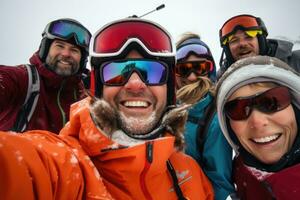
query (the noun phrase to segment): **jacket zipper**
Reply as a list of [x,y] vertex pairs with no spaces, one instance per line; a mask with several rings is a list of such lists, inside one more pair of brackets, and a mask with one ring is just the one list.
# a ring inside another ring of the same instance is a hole
[[60,102],[60,98],[61,92],[64,86],[65,82],[65,81],[64,79],[63,83],[62,83],[57,95],[57,104],[61,113],[62,119],[62,126],[64,126],[66,122],[66,118],[65,114],[66,115],[62,107]]
[[153,160],[153,142],[146,142],[146,156],[144,168],[140,176],[140,183],[141,189],[144,195],[147,200],[152,200],[152,198],[148,189],[146,185],[146,175],[148,171]]

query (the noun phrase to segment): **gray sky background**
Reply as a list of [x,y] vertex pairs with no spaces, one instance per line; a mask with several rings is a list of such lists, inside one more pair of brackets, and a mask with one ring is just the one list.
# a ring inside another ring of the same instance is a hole
[[[172,35],[176,42],[180,34],[187,31],[191,31],[201,35],[202,40],[210,46],[217,64],[219,60],[221,52],[219,42],[218,31],[225,21],[231,17],[238,14],[250,14],[261,17],[266,24],[269,34],[269,38],[277,38],[281,36],[285,37],[293,41],[300,41],[300,0],[294,0],[204,0],[124,0],[120,1],[114,0],[14,0],[1,0],[0,5],[0,22],[1,26],[0,41],[0,64],[13,65],[27,63],[32,54],[38,49],[40,43],[42,31],[48,22],[63,17],[73,18],[79,21],[83,24],[93,33],[108,22],[129,16],[135,14],[139,16],[154,9],[161,4],[164,3],[166,7],[143,18],[152,20],[164,26]],[[300,45],[298,43],[294,49],[300,49]]]

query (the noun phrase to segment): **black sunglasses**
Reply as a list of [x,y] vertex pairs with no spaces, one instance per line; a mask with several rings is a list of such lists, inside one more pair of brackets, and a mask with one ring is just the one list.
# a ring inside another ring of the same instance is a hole
[[247,119],[250,115],[253,109],[254,108],[262,112],[267,113],[272,113],[277,112],[286,108],[291,102],[291,97],[288,88],[284,87],[276,87],[271,89],[270,89],[262,93],[260,93],[247,97],[241,97],[227,102],[224,107],[225,113],[230,119],[235,120],[243,120]]

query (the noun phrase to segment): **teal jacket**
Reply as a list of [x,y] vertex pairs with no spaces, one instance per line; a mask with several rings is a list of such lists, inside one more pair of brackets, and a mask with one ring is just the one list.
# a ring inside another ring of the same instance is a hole
[[[186,145],[185,152],[189,155],[193,157],[199,164],[212,183],[214,189],[215,195],[215,200],[224,200],[231,194],[235,192],[232,180],[232,149],[225,138],[222,133],[218,122],[218,118],[216,112],[214,112],[213,117],[210,121],[210,123],[206,133],[204,134],[203,143],[202,142],[203,147],[198,147],[197,141],[198,133],[198,125],[196,120],[200,120],[204,121],[206,108],[213,102],[213,97],[209,94],[208,94],[192,107],[189,109],[188,118],[185,128],[185,136],[184,134]],[[203,152],[200,152],[202,148]]]

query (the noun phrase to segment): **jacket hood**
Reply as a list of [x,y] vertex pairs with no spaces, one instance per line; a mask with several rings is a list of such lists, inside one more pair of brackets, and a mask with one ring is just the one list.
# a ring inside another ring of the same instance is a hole
[[[72,105],[70,111],[70,120],[59,134],[66,136],[71,136],[77,138],[85,150],[90,155],[98,155],[103,150],[125,148],[134,146],[148,142],[145,140],[135,139],[130,137],[117,127],[116,122],[116,113],[107,102],[101,99],[96,99],[96,103],[90,104],[93,100],[89,97],[88,97]],[[161,135],[157,138],[152,139],[155,140],[172,140],[172,149],[175,141],[175,146],[178,149],[182,149],[183,143],[183,132],[187,114],[187,106],[183,106],[171,110],[164,115],[161,124],[161,126],[156,128],[158,129],[162,128]],[[94,108],[96,105],[97,109]]]
[[293,43],[288,41],[276,39],[267,39],[270,50],[270,53],[267,55],[278,58],[281,60],[286,61],[286,59],[292,55]]
[[217,112],[221,129],[228,142],[232,146],[236,153],[239,153],[239,147],[233,138],[231,134],[229,125],[227,123],[227,119],[224,112],[224,105],[232,94],[236,90],[241,87],[251,83],[264,82],[272,82],[289,88],[292,96],[292,104],[298,109],[300,109],[300,77],[298,73],[291,68],[285,63],[278,59],[273,57],[263,56],[256,56],[239,60],[229,67],[220,79],[217,85],[217,96],[216,100],[217,106]]

